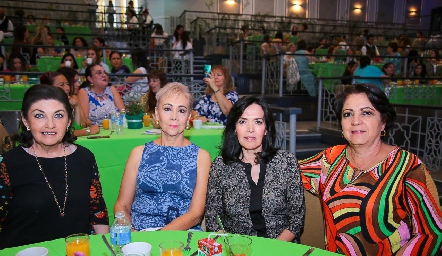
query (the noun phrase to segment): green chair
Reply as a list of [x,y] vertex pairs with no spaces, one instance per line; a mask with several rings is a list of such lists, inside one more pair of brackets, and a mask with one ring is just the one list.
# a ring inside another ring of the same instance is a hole
[[6,54],[7,53],[11,53],[12,51],[13,38],[4,38],[2,42],[4,44],[9,44],[8,46],[4,46]]
[[251,35],[253,36],[249,36],[247,40],[250,41],[258,47],[260,47],[262,43],[263,39],[263,36],[261,35]]
[[325,57],[327,55],[328,51],[328,49],[316,49],[315,54],[315,56],[320,56],[320,57],[324,56]]
[[298,43],[301,38],[298,36],[289,36],[289,41],[293,43]]

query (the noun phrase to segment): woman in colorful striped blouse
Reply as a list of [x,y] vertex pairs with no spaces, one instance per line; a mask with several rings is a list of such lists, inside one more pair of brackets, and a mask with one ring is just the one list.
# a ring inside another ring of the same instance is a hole
[[440,252],[442,241],[442,215],[435,185],[426,167],[416,155],[398,147],[385,144],[381,139],[394,124],[396,113],[383,92],[377,86],[362,84],[346,88],[335,100],[335,112],[342,126],[342,135],[348,141],[348,145],[333,146],[310,158],[300,161],[304,188],[315,194],[321,199],[326,231],[326,248],[331,251],[351,255],[436,255]]

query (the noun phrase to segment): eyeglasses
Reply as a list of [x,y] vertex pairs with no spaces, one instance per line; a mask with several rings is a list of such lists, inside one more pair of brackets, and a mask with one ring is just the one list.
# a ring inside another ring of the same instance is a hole
[[104,71],[100,71],[102,70],[98,71],[95,73],[91,75],[109,75]]

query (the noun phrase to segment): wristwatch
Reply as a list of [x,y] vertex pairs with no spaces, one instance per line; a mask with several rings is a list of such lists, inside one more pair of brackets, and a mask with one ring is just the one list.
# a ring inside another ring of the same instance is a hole
[[90,127],[88,127],[86,129],[88,137],[90,134]]

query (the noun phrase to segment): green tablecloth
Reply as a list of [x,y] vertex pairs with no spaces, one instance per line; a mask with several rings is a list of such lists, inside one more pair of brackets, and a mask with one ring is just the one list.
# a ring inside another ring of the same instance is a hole
[[[327,78],[328,77],[341,77],[345,71],[346,65],[345,63],[309,63],[309,68],[315,76]],[[324,79],[323,81],[323,85],[329,87],[329,91],[333,85],[336,85],[341,83],[341,79]],[[375,64],[372,66],[376,66],[381,70],[384,64]]]
[[389,99],[390,103],[395,104],[406,104],[417,105],[442,106],[442,85],[413,85],[411,86],[394,86],[389,89],[386,89],[389,95]]
[[[100,177],[103,189],[103,193],[109,213],[110,219],[113,219],[113,208],[118,195],[120,185],[125,165],[130,153],[134,147],[144,144],[157,138],[160,135],[141,135],[147,129],[125,129],[122,135],[113,134],[109,139],[88,139],[85,137],[79,137],[76,143],[85,147],[92,151],[95,156],[100,173]],[[184,132],[185,137],[198,146],[208,151],[213,160],[217,156],[219,151],[217,148],[221,142],[222,129],[203,129],[197,130],[191,129]],[[110,131],[101,130],[99,135],[107,135]]]
[[28,85],[18,84],[6,84],[0,83],[0,110],[21,110],[22,102],[24,95],[26,91],[31,85],[27,84]]
[[[42,72],[53,71],[57,70],[60,66],[62,57],[54,57],[44,56],[40,58],[39,59],[37,63],[37,68]],[[123,65],[124,65],[128,66],[131,72],[133,72],[132,64],[130,58],[122,58]],[[83,59],[81,56],[80,58],[76,57],[76,61],[80,70],[82,67],[82,63]],[[106,59],[106,63],[109,67],[110,71],[112,68],[109,59]]]
[[[257,256],[283,256],[287,255],[292,256],[302,255],[311,247],[304,245],[280,241],[280,240],[249,236],[252,240],[252,255]],[[187,235],[187,231],[158,231],[154,232],[132,232],[132,242],[146,242],[152,245],[151,256],[159,256],[159,244],[165,241],[174,240],[180,241],[184,244],[186,243]],[[102,240],[101,235],[90,236],[90,256],[110,256],[111,254]],[[53,256],[57,255],[62,256],[66,254],[64,238],[31,245],[46,247],[49,251],[48,255]],[[197,244],[199,239],[207,238],[210,233],[206,232],[194,232],[190,244],[191,250],[188,255],[196,251],[198,247]],[[14,255],[19,252],[19,251],[32,246],[23,246],[6,249],[0,251],[0,254],[5,256]],[[309,255],[314,256],[338,255],[327,251],[319,249],[316,249]],[[221,243],[223,241],[220,237],[217,241]],[[107,240],[109,241],[109,234],[106,234]]]

